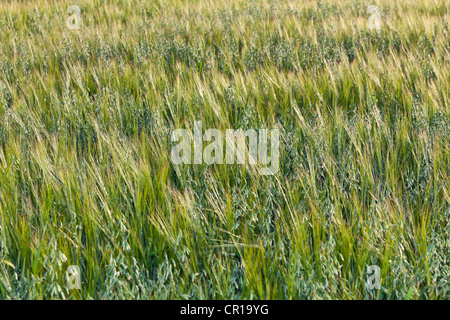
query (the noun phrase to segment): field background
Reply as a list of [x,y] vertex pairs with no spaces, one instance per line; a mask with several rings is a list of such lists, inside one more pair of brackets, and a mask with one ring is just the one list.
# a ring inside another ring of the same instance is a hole
[[[0,299],[449,299],[450,165],[450,74],[449,1],[241,1],[237,0],[159,1],[2,1],[0,9]],[[170,159],[172,129],[193,127],[194,120],[202,120],[204,129],[280,128],[280,170],[275,176],[262,176],[250,165],[173,165]],[[382,289],[370,291],[365,285],[368,265],[380,266]],[[69,265],[80,266],[82,290],[67,290],[66,270]],[[65,25],[69,4],[81,7],[81,30],[69,30]],[[381,7],[381,31],[367,29],[368,5]]]

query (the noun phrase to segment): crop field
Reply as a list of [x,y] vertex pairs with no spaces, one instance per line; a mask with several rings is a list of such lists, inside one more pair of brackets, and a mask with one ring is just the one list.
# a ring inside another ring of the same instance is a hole
[[[450,39],[449,34],[450,2],[446,0],[359,1],[265,0],[133,0],[7,1],[0,2],[0,299],[450,299]],[[249,154],[243,163],[224,161],[226,148],[231,145],[225,133],[230,132],[259,132],[260,143],[266,131],[273,171],[261,171],[266,156],[251,162],[251,139],[248,135]],[[199,143],[195,137],[183,149],[181,162],[174,161],[174,150],[180,150],[173,132],[197,132],[201,134]],[[224,134],[213,162],[206,160],[208,128]]]

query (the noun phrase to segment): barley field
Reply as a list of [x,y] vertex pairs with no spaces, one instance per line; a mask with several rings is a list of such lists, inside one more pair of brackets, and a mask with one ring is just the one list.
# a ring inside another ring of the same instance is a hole
[[[6,1],[0,2],[0,299],[450,299],[450,226],[450,2],[443,0],[358,1],[266,0],[134,0]],[[171,160],[172,132],[177,129],[193,129],[195,121],[201,121],[203,129],[279,129],[279,170],[273,175],[262,175],[253,164],[176,164]],[[70,288],[68,266],[79,267],[80,287]],[[379,268],[379,287],[370,287],[373,267]],[[371,5],[380,9],[378,17],[368,10]],[[79,14],[67,10],[73,4],[80,8]],[[376,17],[380,23],[375,29],[370,23]],[[72,22],[80,22],[79,28],[70,28]]]

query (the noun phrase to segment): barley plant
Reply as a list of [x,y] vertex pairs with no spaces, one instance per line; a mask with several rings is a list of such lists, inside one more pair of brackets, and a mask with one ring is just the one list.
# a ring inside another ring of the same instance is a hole
[[[342,0],[338,1],[250,0],[63,0],[7,0],[0,3],[0,299],[449,299],[450,169],[450,3],[446,0]],[[203,129],[280,129],[279,170],[275,175],[261,175],[254,165],[204,164],[174,164],[170,158],[173,129],[193,129],[194,121],[202,121]],[[77,266],[80,271],[80,288],[68,287],[68,266]],[[368,287],[369,266],[379,266],[381,288]],[[379,19],[373,28],[367,20]],[[374,4],[380,11],[367,11]],[[67,10],[74,5],[81,11]]]

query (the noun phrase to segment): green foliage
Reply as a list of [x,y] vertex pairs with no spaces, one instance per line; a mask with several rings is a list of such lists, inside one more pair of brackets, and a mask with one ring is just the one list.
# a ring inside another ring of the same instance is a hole
[[[447,1],[381,1],[382,30],[368,30],[365,1],[244,1],[238,0],[190,1],[80,0],[82,29],[70,31],[64,24],[70,2],[37,1],[0,4],[0,223],[0,299],[449,299],[450,169],[450,89],[448,21],[450,8]],[[262,176],[249,165],[174,165],[170,160],[170,134],[174,128],[192,128],[195,120],[202,120],[203,128],[234,129],[280,128],[280,170],[276,176]],[[65,270],[72,264],[81,268],[82,290],[68,290]],[[370,290],[366,285],[368,265],[381,267],[382,289]]]

